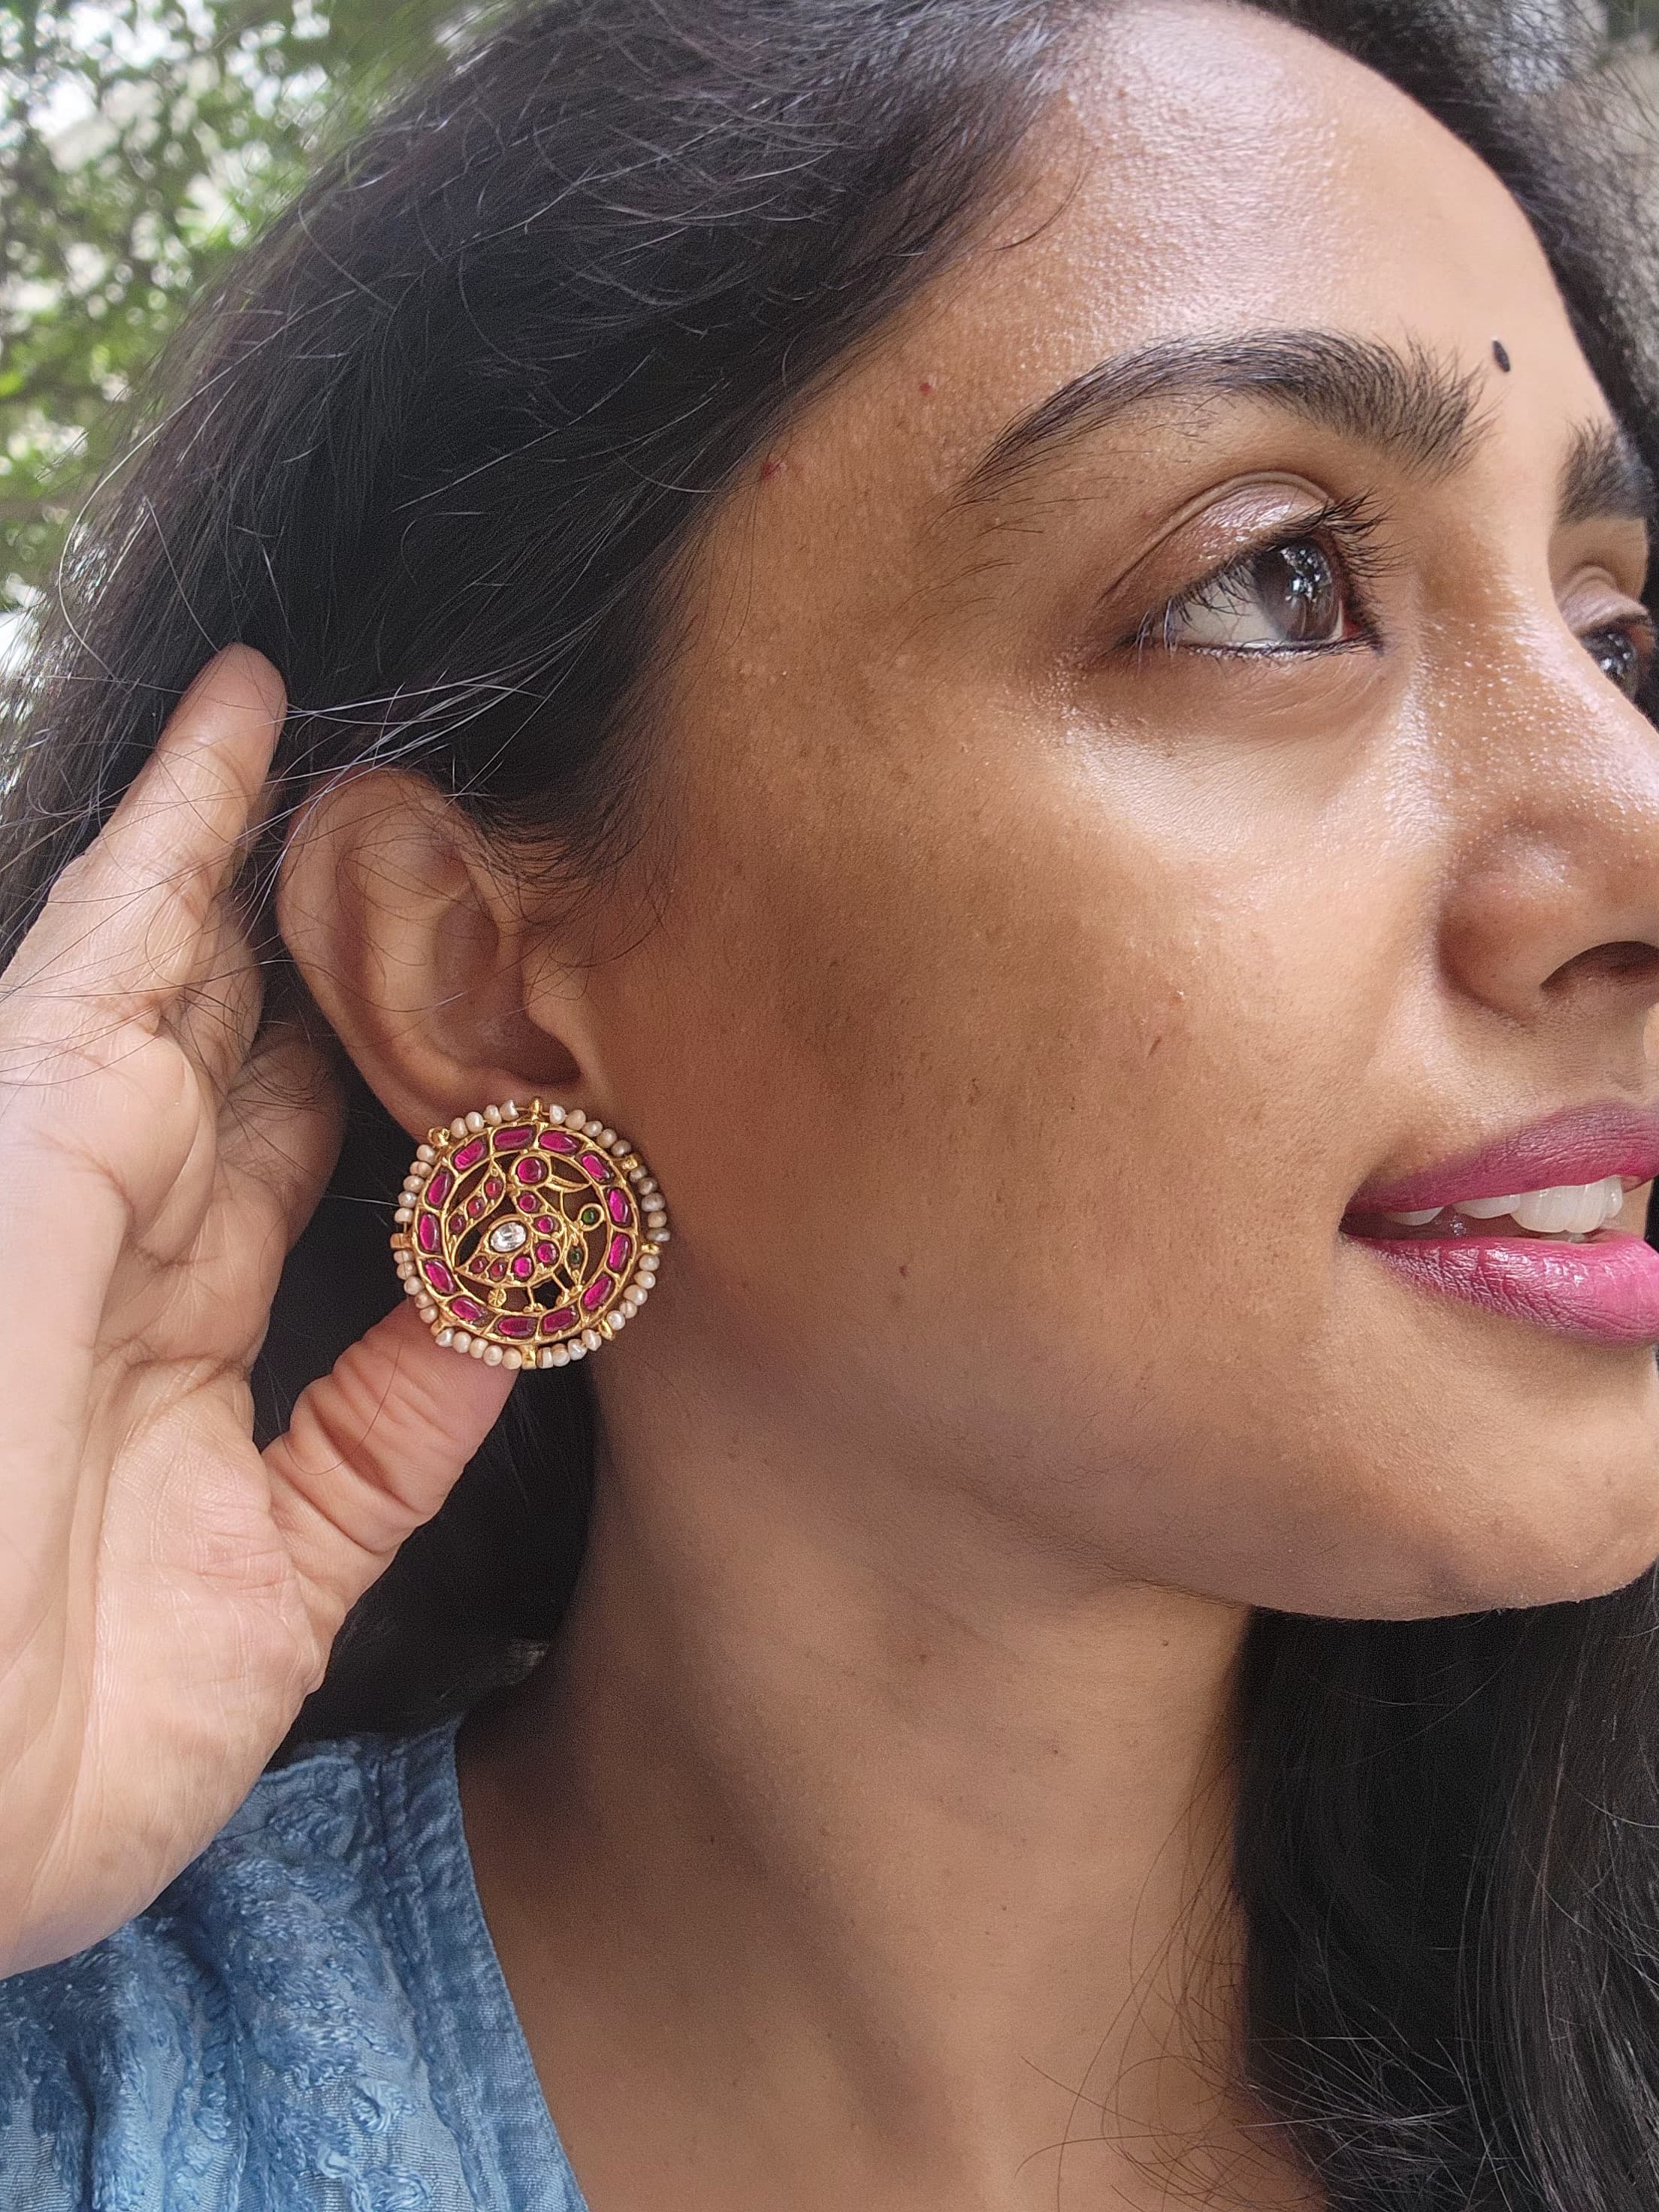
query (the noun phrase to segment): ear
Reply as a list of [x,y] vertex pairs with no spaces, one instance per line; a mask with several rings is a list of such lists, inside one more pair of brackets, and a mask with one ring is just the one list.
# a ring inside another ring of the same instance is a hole
[[574,967],[558,990],[547,986],[559,950],[526,914],[519,886],[462,811],[422,778],[403,770],[372,769],[332,784],[300,812],[287,837],[276,898],[278,925],[308,988],[372,1090],[411,1135],[489,1102],[541,1094],[586,1106],[597,1069],[596,1040],[587,1033],[592,1010]]

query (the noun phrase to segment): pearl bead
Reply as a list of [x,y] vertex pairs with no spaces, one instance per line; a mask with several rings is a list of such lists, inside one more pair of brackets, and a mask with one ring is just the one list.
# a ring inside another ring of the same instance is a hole
[[503,1347],[491,1342],[484,1349],[483,1356],[485,1364],[493,1366],[501,1365],[504,1356]]
[[653,1224],[651,1232],[653,1241],[660,1245],[670,1240],[671,1232],[666,1227]]
[[655,1193],[658,1189],[658,1183],[654,1177],[647,1175],[639,1183],[638,1187],[641,1195],[647,1195]]
[[567,1127],[579,1132],[586,1127],[586,1116],[581,1109],[572,1109],[566,1115]]
[[509,1348],[503,1352],[501,1363],[505,1369],[514,1370],[520,1369],[524,1364],[523,1355],[517,1350]]
[[516,1118],[520,1111],[516,1101],[510,1099],[501,1103],[501,1110],[504,1118]]
[[442,1348],[449,1348],[453,1341],[454,1333],[452,1328],[446,1327],[437,1332],[434,1337],[434,1344]]
[[624,1326],[628,1316],[620,1307],[607,1316],[607,1325],[614,1332]]
[[469,1351],[471,1341],[469,1333],[464,1329],[457,1329],[451,1331],[451,1344],[455,1350],[465,1354]]
[[566,1110],[562,1105],[553,1104],[547,1109],[550,1121],[556,1124],[563,1124],[567,1118]]
[[491,1103],[483,1109],[483,1120],[492,1126],[499,1125],[502,1118],[500,1106]]
[[468,1348],[469,1357],[482,1360],[485,1358],[488,1352],[491,1348],[482,1337],[474,1337]]
[[404,1206],[395,1210],[393,1216],[394,1224],[406,1224],[413,1220],[413,1209]]
[[556,1367],[562,1367],[569,1364],[571,1355],[568,1347],[561,1345],[550,1348],[544,1353],[544,1364]]
[[452,1134],[457,1137],[464,1137],[467,1133],[467,1123],[465,1115],[453,1119],[449,1126]]
[[469,1133],[475,1133],[482,1130],[485,1125],[483,1114],[477,1110],[468,1111],[465,1118],[465,1127]]
[[642,1182],[647,1172],[642,1164],[637,1164],[628,1170],[629,1179],[637,1186]]
[[609,1148],[617,1143],[617,1133],[608,1127],[602,1128],[599,1134],[599,1142],[602,1147]]
[[566,1347],[568,1359],[572,1362],[579,1361],[586,1356],[586,1346],[582,1341],[573,1341]]
[[595,1328],[588,1328],[582,1332],[581,1340],[584,1346],[590,1351],[599,1348],[603,1340]]
[[622,1137],[617,1137],[610,1143],[610,1148],[613,1154],[620,1155],[629,1151],[629,1140]]
[[403,1289],[405,1296],[419,1296],[421,1292],[421,1285],[417,1278],[412,1275],[404,1279]]
[[631,1319],[639,1310],[639,1302],[631,1293],[620,1303],[618,1310],[623,1316]]
[[429,1325],[437,1316],[437,1309],[428,1302],[422,1302],[417,1305],[417,1311],[422,1322]]
[[430,1164],[435,1160],[436,1155],[434,1148],[430,1144],[423,1143],[417,1147],[416,1158],[425,1163]]

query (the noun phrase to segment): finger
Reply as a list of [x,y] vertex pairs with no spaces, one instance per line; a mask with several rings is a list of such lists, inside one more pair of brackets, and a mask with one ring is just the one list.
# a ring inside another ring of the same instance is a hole
[[113,1006],[125,1012],[163,1002],[188,983],[202,955],[207,922],[234,870],[270,764],[286,707],[280,680],[267,661],[246,647],[232,647],[201,671],[165,726],[154,751],[91,846],[58,878],[6,978],[10,999],[20,986],[30,1002],[32,1033],[71,1038],[89,1021],[106,1025]]
[[402,1541],[435,1512],[501,1414],[516,1374],[438,1349],[406,1300],[343,1353],[329,1375],[311,1384],[296,1403],[289,1428],[264,1454],[272,1480],[272,1510],[313,1600],[319,1631],[331,1638],[348,1608],[383,1570]]
[[161,1017],[216,1097],[224,1098],[230,1090],[258,1033],[264,993],[264,976],[234,901],[222,896],[199,941],[194,975]]
[[344,1127],[344,1097],[323,1054],[296,1023],[283,1020],[263,1033],[231,1086],[221,1110],[218,1139],[220,1162],[238,1212],[246,1215],[248,1265],[253,1268],[255,1249],[264,1256],[257,1262],[264,1304],[268,1304],[283,1261],[312,1216],[337,1155]]

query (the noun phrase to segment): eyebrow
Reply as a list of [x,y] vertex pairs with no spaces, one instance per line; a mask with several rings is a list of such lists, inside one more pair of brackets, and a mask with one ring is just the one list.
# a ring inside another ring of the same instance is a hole
[[1559,486],[1559,518],[1564,526],[1608,517],[1652,524],[1659,509],[1659,483],[1623,424],[1611,419],[1582,423],[1574,434]]
[[1004,496],[1074,441],[1109,428],[1133,410],[1186,399],[1261,399],[1368,444],[1424,475],[1440,478],[1454,472],[1469,458],[1489,423],[1480,410],[1480,371],[1464,373],[1419,343],[1404,346],[1321,330],[1273,330],[1218,339],[1172,339],[1113,356],[1073,378],[1006,427],[964,478],[954,498],[964,505]]
[[[1352,437],[1433,478],[1451,475],[1469,459],[1492,419],[1480,411],[1481,372],[1464,373],[1416,341],[1401,348],[1340,331],[1269,330],[1223,340],[1182,339],[1161,342],[1110,358],[1073,378],[1006,427],[957,488],[951,503],[969,505],[1006,496],[1075,440],[1099,432],[1139,408],[1188,398],[1258,398]],[[1564,526],[1609,517],[1654,525],[1659,515],[1659,482],[1622,422],[1604,417],[1576,428],[1559,483],[1559,520]]]

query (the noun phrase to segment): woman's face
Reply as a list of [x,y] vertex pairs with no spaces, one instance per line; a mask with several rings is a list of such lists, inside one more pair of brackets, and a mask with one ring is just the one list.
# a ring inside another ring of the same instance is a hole
[[[757,463],[699,549],[690,637],[659,725],[672,854],[649,933],[624,928],[586,987],[605,1112],[639,1139],[668,1194],[678,1234],[651,1313],[592,1372],[615,1415],[680,1358],[796,1421],[814,1456],[879,1488],[962,1499],[1078,1566],[1299,1611],[1398,1616],[1580,1596],[1622,1584],[1659,1553],[1659,1389],[1652,1349],[1436,1291],[1352,1232],[1357,1199],[1564,1111],[1655,1101],[1644,1037],[1659,963],[1659,744],[1626,693],[1645,640],[1641,503],[1596,437],[1613,424],[1526,221],[1479,160],[1380,78],[1283,24],[1210,0],[1149,0],[1105,14],[981,246]],[[1486,1192],[1591,1181],[1601,1169],[1548,1144]]]

